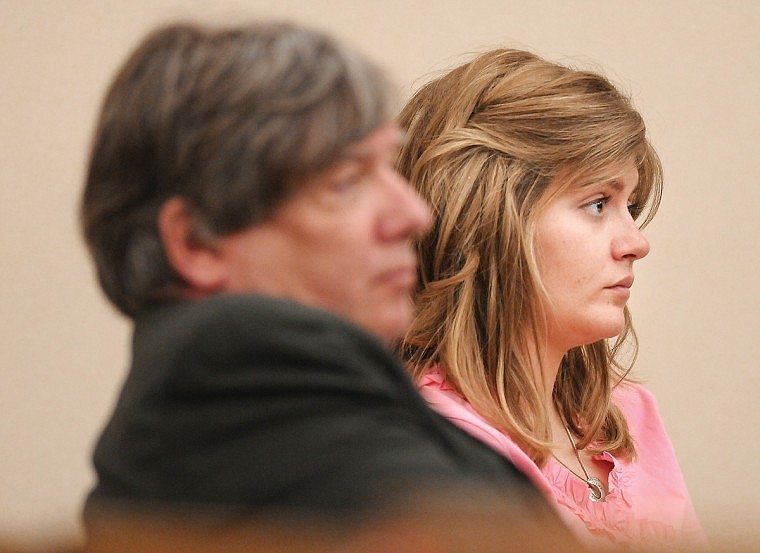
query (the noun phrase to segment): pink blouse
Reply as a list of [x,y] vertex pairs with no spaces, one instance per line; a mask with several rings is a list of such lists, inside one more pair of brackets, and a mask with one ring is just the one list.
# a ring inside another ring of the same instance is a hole
[[693,507],[671,443],[666,433],[653,395],[641,386],[629,383],[617,387],[613,393],[613,401],[624,413],[637,449],[636,459],[631,462],[616,458],[607,452],[595,458],[610,463],[608,494],[604,502],[592,502],[589,498],[587,485],[552,458],[545,467],[540,468],[505,434],[491,426],[448,384],[438,369],[433,369],[419,382],[420,392],[434,409],[460,427],[489,445],[502,454],[527,475],[556,508],[560,515],[581,540],[591,545],[609,546],[610,542],[622,545],[650,545],[679,544],[706,545],[706,539]]

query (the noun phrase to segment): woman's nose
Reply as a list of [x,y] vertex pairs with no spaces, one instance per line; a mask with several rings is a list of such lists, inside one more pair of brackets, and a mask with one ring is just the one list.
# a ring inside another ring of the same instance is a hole
[[650,245],[648,240],[644,235],[634,220],[629,216],[625,221],[624,227],[618,237],[617,237],[613,246],[613,254],[619,259],[630,258],[634,260],[643,258],[650,252]]

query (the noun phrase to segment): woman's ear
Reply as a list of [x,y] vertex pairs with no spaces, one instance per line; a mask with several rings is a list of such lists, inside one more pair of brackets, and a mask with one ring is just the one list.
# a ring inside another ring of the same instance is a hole
[[197,223],[186,201],[179,197],[172,197],[162,206],[158,215],[158,230],[169,262],[174,269],[188,284],[190,294],[203,296],[224,290],[227,278],[226,266],[220,256],[215,244],[211,239],[200,236],[195,230]]

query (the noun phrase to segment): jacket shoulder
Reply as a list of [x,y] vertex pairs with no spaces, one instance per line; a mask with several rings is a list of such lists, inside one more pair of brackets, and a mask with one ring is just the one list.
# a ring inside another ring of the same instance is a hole
[[342,369],[360,370],[363,366],[380,364],[392,366],[399,371],[403,370],[388,349],[370,335],[334,314],[282,299],[251,295],[220,295],[210,299],[171,305],[148,314],[136,322],[134,341],[135,366],[182,367],[182,379],[195,367],[206,372],[213,371],[215,367],[229,372],[239,367],[248,371],[252,362],[263,371],[270,367],[278,370],[310,366],[334,371]]

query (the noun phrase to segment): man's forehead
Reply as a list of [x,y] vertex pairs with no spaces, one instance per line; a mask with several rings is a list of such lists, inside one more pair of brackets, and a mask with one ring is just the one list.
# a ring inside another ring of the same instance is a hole
[[360,140],[348,145],[344,150],[341,156],[343,158],[359,158],[370,157],[376,155],[383,155],[390,151],[395,151],[403,144],[404,136],[403,132],[395,123],[389,122],[378,127]]

